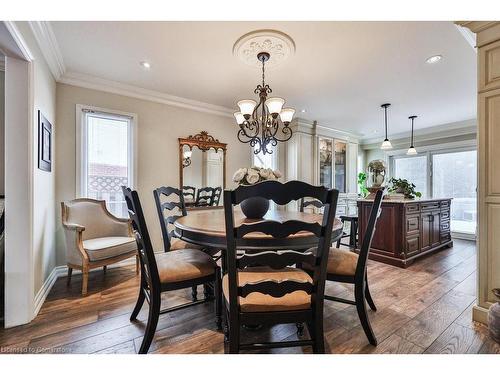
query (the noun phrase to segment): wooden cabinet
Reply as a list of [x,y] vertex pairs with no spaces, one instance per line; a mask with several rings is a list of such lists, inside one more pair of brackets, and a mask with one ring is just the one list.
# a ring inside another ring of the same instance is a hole
[[[417,201],[411,200],[383,200],[382,209],[375,231],[370,252],[370,259],[402,267],[406,267],[419,257],[444,247],[452,245],[450,230],[450,209],[451,199],[438,199],[434,200],[421,200]],[[370,200],[358,200],[359,224],[359,237],[363,237],[372,203]]]

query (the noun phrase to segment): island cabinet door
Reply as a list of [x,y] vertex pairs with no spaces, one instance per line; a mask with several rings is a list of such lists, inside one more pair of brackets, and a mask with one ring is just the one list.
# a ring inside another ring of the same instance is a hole
[[435,211],[431,212],[421,212],[421,241],[422,251],[432,248],[440,243],[440,213]]

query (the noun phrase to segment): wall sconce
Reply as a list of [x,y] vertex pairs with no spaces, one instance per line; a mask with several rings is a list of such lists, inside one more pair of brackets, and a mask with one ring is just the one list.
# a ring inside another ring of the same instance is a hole
[[182,164],[183,168],[188,167],[190,164],[191,166],[191,161],[192,151],[190,150],[183,152],[183,157]]

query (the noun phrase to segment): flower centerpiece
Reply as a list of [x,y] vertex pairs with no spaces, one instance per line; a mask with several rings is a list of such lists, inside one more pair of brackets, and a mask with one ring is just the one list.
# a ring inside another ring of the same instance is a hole
[[[273,170],[269,168],[263,168],[254,166],[249,168],[241,168],[236,171],[233,177],[233,181],[239,185],[247,186],[256,184],[260,182],[272,180],[278,180],[282,175],[279,170]],[[266,214],[269,208],[269,200],[261,197],[250,197],[241,202],[240,206],[243,213],[248,219],[260,219]]]

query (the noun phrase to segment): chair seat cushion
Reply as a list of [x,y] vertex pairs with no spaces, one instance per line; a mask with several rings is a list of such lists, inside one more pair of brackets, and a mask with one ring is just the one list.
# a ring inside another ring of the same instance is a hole
[[161,283],[169,283],[195,279],[214,274],[217,265],[210,255],[196,249],[180,249],[175,251],[160,253],[155,254],[159,275]]
[[356,268],[358,260],[358,254],[344,249],[335,248],[331,247],[329,251],[327,270],[328,274],[344,275],[351,276],[355,275]]
[[88,239],[83,241],[83,247],[87,253],[90,261],[94,261],[106,259],[136,251],[137,247],[135,238],[131,237],[103,237],[99,238]]
[[192,249],[196,249],[200,250],[204,248],[203,247],[198,245],[192,244],[178,238],[172,238],[170,242],[171,243],[170,250],[188,249],[188,248]]
[[[242,312],[256,312],[279,311],[301,310],[310,308],[311,304],[311,296],[303,291],[295,291],[280,297],[276,298],[269,295],[255,292],[250,294],[245,297],[239,297],[239,304]],[[304,282],[312,282],[311,278],[307,273],[300,269],[289,267],[277,270],[267,267],[252,267],[238,272],[238,285],[242,286],[248,283],[253,283],[265,280],[281,281],[288,280],[294,280]],[[224,297],[229,302],[229,286],[228,275],[224,275],[222,284]]]
[[[358,259],[358,254],[347,250],[332,247],[329,251],[328,261],[327,266],[327,273],[331,274],[349,276],[354,276],[356,270]],[[311,267],[307,264],[303,264],[304,269],[311,269]],[[316,248],[311,251],[315,252]]]

